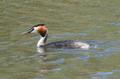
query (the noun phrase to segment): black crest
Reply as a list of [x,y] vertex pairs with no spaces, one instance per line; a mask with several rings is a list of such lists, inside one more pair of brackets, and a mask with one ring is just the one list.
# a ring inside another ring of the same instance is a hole
[[34,25],[33,27],[42,26],[46,25],[44,24],[36,24],[38,25]]

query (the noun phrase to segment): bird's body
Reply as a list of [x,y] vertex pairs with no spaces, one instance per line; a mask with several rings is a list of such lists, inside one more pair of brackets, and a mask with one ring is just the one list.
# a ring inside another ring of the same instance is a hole
[[70,49],[74,49],[78,48],[85,49],[89,49],[89,45],[80,41],[76,40],[65,40],[63,41],[58,41],[49,43],[44,45],[44,47],[49,48],[57,48]]

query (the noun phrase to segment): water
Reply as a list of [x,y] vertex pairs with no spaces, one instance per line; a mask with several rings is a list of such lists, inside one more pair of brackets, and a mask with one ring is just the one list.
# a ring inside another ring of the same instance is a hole
[[[0,75],[0,79],[120,79],[120,42],[120,29],[119,25],[120,21],[119,15],[120,11],[119,9],[120,5],[119,6],[120,0],[58,0],[28,0],[30,1],[22,0],[0,0],[0,12],[1,10],[0,17],[1,17],[0,22]],[[40,56],[36,48],[36,44],[40,36],[36,34],[26,35],[21,34],[37,23],[45,23],[49,30],[49,35],[48,42],[72,39],[73,40],[80,40],[85,41],[91,44],[93,48],[89,50],[71,49],[51,49],[46,52],[47,56]]]

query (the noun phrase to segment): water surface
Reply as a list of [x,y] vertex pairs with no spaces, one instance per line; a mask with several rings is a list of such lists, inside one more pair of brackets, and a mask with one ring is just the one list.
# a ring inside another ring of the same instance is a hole
[[[119,9],[120,5],[119,6],[120,0],[58,0],[27,0],[0,0],[0,12],[1,10],[0,17],[1,17],[0,22],[0,75],[0,79],[119,79],[120,77],[120,40],[120,29],[119,25],[120,21],[119,15],[120,11]],[[58,41],[63,40],[79,40],[87,42],[93,46],[91,50],[69,49],[54,49],[44,52],[48,55],[44,57],[39,55],[36,48],[36,44],[40,36],[36,34],[26,35],[22,35],[22,33],[37,23],[45,23],[49,30],[49,35],[48,42]]]

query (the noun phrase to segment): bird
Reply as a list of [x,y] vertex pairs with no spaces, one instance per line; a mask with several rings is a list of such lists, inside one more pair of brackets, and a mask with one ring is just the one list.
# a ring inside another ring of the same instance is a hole
[[37,24],[33,26],[26,32],[27,34],[34,33],[38,33],[40,35],[40,39],[39,39],[37,44],[37,48],[57,48],[72,49],[77,49],[75,48],[79,49],[83,49],[84,50],[85,49],[86,50],[90,49],[90,45],[84,42],[82,42],[78,40],[65,40],[59,41],[48,43],[47,44],[48,34],[48,29],[45,24]]

